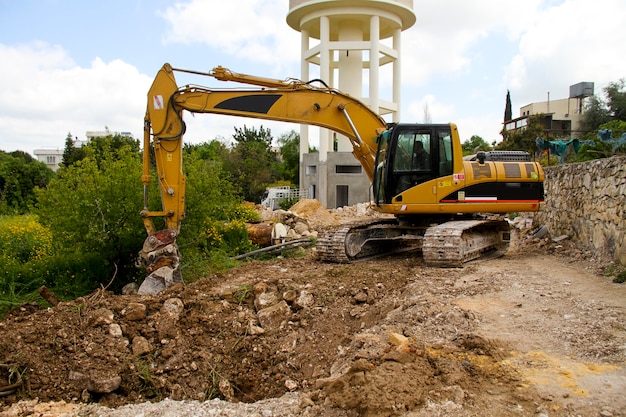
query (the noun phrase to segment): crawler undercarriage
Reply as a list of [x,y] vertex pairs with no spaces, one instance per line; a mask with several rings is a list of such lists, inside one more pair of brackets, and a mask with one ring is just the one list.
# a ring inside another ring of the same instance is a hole
[[441,267],[458,267],[467,262],[486,257],[502,256],[507,250],[510,240],[510,225],[505,219],[460,219],[441,222],[423,221],[418,224],[410,224],[393,219],[368,222],[351,223],[328,231],[318,238],[316,248],[318,259],[325,262],[348,263],[403,251],[419,251],[427,265]]

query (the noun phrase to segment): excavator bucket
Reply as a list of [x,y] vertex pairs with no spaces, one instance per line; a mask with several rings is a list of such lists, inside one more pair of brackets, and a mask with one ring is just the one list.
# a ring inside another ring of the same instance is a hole
[[177,231],[172,229],[167,229],[155,233],[149,236],[145,241],[142,249],[139,254],[139,265],[145,267],[149,274],[142,283],[138,290],[139,294],[153,295],[174,284],[183,282],[180,266],[180,254],[176,243]]

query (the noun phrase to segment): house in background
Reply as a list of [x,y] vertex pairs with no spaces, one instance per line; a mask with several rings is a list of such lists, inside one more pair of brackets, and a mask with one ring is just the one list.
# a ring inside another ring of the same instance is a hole
[[[42,148],[38,149],[35,149],[34,152],[36,159],[44,163],[55,172],[57,171],[59,166],[62,162],[63,158],[64,149],[60,148]],[[131,132],[112,132],[108,130],[103,131],[87,131],[85,135],[87,139],[85,140],[79,140],[77,136],[74,141],[74,147],[82,147],[94,138],[100,137],[104,137],[118,134],[124,136],[133,137]]]
[[34,153],[37,160],[44,163],[52,170],[56,172],[63,158],[63,154],[64,150],[57,148],[42,148],[40,149],[35,149]]
[[528,125],[528,121],[531,116],[542,115],[540,122],[543,126],[546,133],[553,133],[559,138],[580,138],[584,132],[580,131],[580,123],[583,112],[584,99],[594,95],[594,82],[582,82],[577,84],[570,86],[570,93],[568,98],[564,99],[550,100],[548,94],[548,101],[532,103],[520,108],[520,116],[504,122],[504,130],[509,131],[522,129]]

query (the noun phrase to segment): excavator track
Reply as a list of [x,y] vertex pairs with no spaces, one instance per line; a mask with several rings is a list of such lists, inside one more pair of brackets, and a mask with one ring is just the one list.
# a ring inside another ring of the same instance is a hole
[[420,249],[425,228],[399,225],[396,219],[380,220],[349,223],[327,231],[316,240],[316,251],[318,259],[325,262],[342,263],[349,263],[373,258],[403,251]]
[[467,262],[487,257],[494,257],[501,256],[507,251],[510,240],[510,225],[504,220],[458,220],[447,222],[431,227],[426,231],[422,248],[423,258],[428,266],[449,267],[459,267]]
[[318,260],[335,263],[349,263],[410,250],[415,251],[420,250],[427,266],[442,267],[459,267],[470,261],[503,255],[508,248],[510,237],[510,228],[508,222],[501,220],[451,220],[440,224],[420,227],[400,225],[395,218],[381,221],[352,223],[329,230],[317,240],[316,249]]

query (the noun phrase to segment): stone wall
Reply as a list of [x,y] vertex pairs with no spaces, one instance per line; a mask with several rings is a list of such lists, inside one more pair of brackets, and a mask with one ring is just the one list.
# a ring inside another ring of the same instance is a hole
[[621,264],[626,265],[626,157],[620,156],[579,163],[575,163],[545,168],[546,179],[544,185],[546,193],[544,209],[535,215],[535,224],[547,225],[552,239],[565,234],[587,248],[592,250],[600,257],[618,260]]

